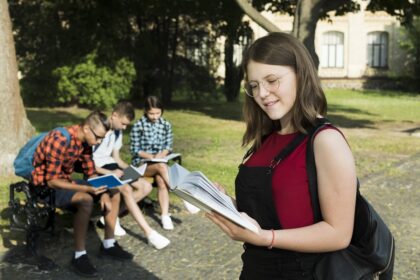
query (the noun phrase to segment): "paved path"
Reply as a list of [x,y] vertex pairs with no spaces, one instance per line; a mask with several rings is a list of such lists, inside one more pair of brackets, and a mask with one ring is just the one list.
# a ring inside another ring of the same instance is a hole
[[[240,254],[242,250],[241,244],[230,240],[201,214],[193,215],[188,214],[185,210],[176,207],[172,210],[175,223],[175,230],[171,232],[165,232],[160,228],[151,210],[147,218],[152,225],[171,240],[170,246],[164,250],[158,251],[148,246],[143,235],[130,217],[126,217],[121,221],[128,230],[128,235],[119,239],[120,244],[136,254],[132,263],[124,263],[99,259],[95,255],[98,251],[100,241],[99,236],[103,236],[103,231],[92,227],[89,231],[88,241],[88,251],[93,261],[99,269],[100,274],[99,279],[219,279],[237,279],[241,268]],[[362,186],[362,191],[380,213],[393,231],[396,238],[397,252],[394,279],[420,279],[420,267],[417,265],[420,259],[420,217],[419,212],[420,188],[420,153],[402,161],[385,172],[374,174],[361,180]],[[64,226],[65,230],[60,231],[53,237],[44,236],[44,253],[59,265],[59,269],[51,272],[42,272],[31,266],[1,261],[0,266],[0,279],[79,279],[69,268],[70,255],[72,251],[72,240],[71,229]],[[13,253],[18,249],[12,249],[3,258]]]

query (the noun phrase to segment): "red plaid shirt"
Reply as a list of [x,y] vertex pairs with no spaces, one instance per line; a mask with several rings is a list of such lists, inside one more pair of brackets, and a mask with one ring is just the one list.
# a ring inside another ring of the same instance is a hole
[[32,183],[35,185],[46,185],[47,182],[54,179],[62,179],[72,181],[69,176],[73,173],[75,163],[79,160],[81,161],[84,174],[89,177],[95,174],[94,163],[92,159],[92,148],[81,142],[77,137],[78,129],[81,126],[75,125],[65,128],[69,131],[71,138],[69,145],[65,136],[59,130],[53,130],[46,135],[37,148],[34,155],[34,169],[32,173]]

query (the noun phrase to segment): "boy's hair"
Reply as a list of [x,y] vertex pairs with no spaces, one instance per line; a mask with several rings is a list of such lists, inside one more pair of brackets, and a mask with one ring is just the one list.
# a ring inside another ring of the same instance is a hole
[[[317,70],[309,53],[303,44],[293,36],[285,33],[275,32],[258,39],[244,52],[242,64],[245,74],[247,74],[247,67],[250,61],[271,65],[287,66],[292,68],[296,75],[296,99],[291,111],[292,117],[291,121],[293,126],[299,131],[306,133],[309,128],[315,124],[317,116],[321,115],[325,116],[327,109],[327,102],[317,74]],[[243,137],[242,145],[245,146],[252,143],[254,148],[258,148],[261,145],[263,136],[280,129],[280,122],[271,120],[263,110],[258,105],[252,97],[246,96],[243,111],[246,124],[246,131]]]
[[120,117],[126,117],[130,122],[135,119],[135,111],[133,106],[130,102],[126,101],[119,101],[115,106],[113,110],[113,112],[117,113]]
[[148,96],[145,101],[144,108],[145,112],[146,112],[152,109],[152,108],[156,108],[161,109],[162,113],[163,113],[164,110],[163,105],[159,98],[155,96]]
[[108,131],[110,128],[110,123],[108,117],[103,113],[99,111],[93,111],[86,117],[82,123],[82,127],[84,125],[88,125],[92,128],[95,128],[101,125],[103,126],[106,131]]

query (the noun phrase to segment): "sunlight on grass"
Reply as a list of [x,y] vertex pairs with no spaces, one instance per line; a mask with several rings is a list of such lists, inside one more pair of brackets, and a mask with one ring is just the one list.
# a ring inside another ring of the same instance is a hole
[[[403,132],[407,128],[420,127],[420,96],[392,93],[381,95],[377,92],[345,90],[328,90],[327,95],[330,111],[329,116],[334,123],[342,128],[350,144],[355,156],[359,177],[363,177],[373,173],[385,170],[395,163],[412,155],[420,152],[420,139]],[[212,102],[203,103],[183,102],[174,104],[164,112],[164,117],[172,123],[174,134],[174,151],[182,153],[184,166],[191,171],[199,170],[206,174],[211,180],[219,182],[225,186],[229,194],[234,195],[234,180],[243,155],[245,151],[241,147],[242,136],[245,128],[241,115],[241,103]],[[90,111],[77,108],[57,108],[53,109],[27,108],[28,117],[38,131],[46,131],[58,126],[68,125],[80,122]],[[2,178],[0,185],[1,190],[0,203],[0,209],[6,209],[8,200],[8,184],[19,180],[15,177]],[[124,141],[125,145],[122,151],[122,156],[126,161],[130,161],[131,156],[129,152],[129,127],[124,134]],[[137,120],[143,114],[142,110],[136,110]],[[6,217],[2,216],[2,224],[6,223]]]

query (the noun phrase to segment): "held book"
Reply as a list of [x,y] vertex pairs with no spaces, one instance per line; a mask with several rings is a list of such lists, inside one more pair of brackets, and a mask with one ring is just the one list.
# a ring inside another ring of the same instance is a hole
[[105,186],[108,188],[113,188],[118,187],[122,185],[126,184],[132,181],[133,180],[123,181],[122,181],[117,177],[113,174],[109,174],[101,176],[100,176],[88,179],[88,183],[94,187],[98,187]]
[[258,230],[257,226],[241,216],[241,214],[237,211],[236,207],[229,196],[223,193],[201,172],[197,171],[191,172],[176,163],[169,168],[169,178],[171,191],[183,199],[196,206],[204,211],[209,212],[213,211],[218,213],[237,224],[258,234]]
[[147,164],[144,164],[139,167],[135,167],[131,165],[125,169],[123,170],[124,174],[121,178],[119,178],[113,174],[108,174],[88,179],[88,183],[94,187],[107,186],[107,188],[113,188],[118,187],[122,185],[127,184],[136,180],[142,176],[143,176],[147,166]]
[[146,159],[142,159],[141,162],[146,163],[146,162],[155,163],[161,162],[162,163],[166,163],[173,159],[175,159],[181,156],[181,154],[179,153],[172,153],[163,158],[158,158]]
[[143,176],[146,170],[147,164],[142,164],[141,166],[137,167],[131,165],[123,170],[124,174],[121,178],[122,181],[126,181],[129,180],[134,181],[138,179]]

